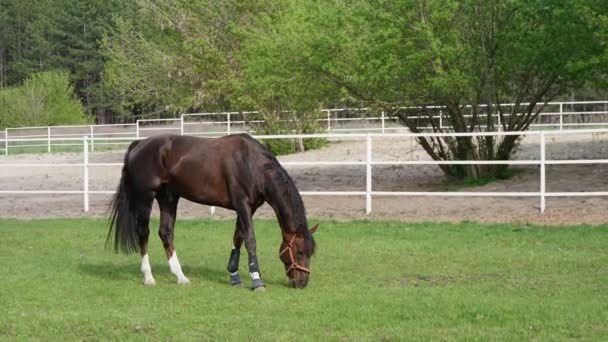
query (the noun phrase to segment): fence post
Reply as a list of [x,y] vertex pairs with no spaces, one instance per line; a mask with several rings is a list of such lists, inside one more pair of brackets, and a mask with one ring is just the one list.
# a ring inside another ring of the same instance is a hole
[[84,135],[83,140],[83,194],[84,208],[84,212],[89,212],[89,165],[88,142],[88,137]]
[[231,115],[229,111],[227,114],[227,134],[230,135],[231,133]]
[[95,141],[94,132],[94,126],[92,125],[90,125],[90,129],[91,145],[91,152],[94,152],[94,139]]
[[137,120],[136,123],[136,138],[139,139],[140,139],[140,137],[139,122],[141,121]]
[[331,131],[331,110],[327,110],[327,132],[330,133]]
[[381,119],[382,129],[382,133],[385,133],[385,113],[383,109],[381,112]]
[[545,186],[546,178],[546,174],[545,163],[546,157],[545,144],[546,140],[545,137],[545,133],[541,131],[540,138],[540,161],[541,165],[540,166],[540,212],[544,214],[545,208],[545,200],[546,184]]
[[[440,109],[439,114],[439,128],[441,129],[443,128],[442,119],[442,109]],[[431,116],[431,121],[432,119],[432,114]]]
[[372,137],[368,132],[366,140],[366,214],[369,215],[372,210],[372,194],[371,196],[372,188],[372,164],[371,166],[372,158]]
[[560,103],[560,107],[559,124],[559,130],[562,131],[563,129],[563,103]]
[[502,125],[500,113],[497,110],[497,116],[498,128],[498,132],[501,132],[502,130]]
[[184,115],[183,113],[180,117],[181,121],[180,119],[180,135],[183,136],[184,134]]
[[47,149],[48,153],[51,153],[51,128],[49,125],[47,128]]
[[8,150],[9,146],[8,137],[8,129],[5,129],[5,156],[8,156]]

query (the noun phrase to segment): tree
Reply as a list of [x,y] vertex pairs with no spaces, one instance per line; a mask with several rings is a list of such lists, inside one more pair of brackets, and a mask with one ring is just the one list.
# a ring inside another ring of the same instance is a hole
[[240,63],[237,57],[242,38],[241,31],[251,23],[253,17],[265,11],[272,11],[271,0],[250,1],[245,3],[235,0],[212,2],[199,0],[195,1],[182,0],[169,3],[150,0],[140,0],[138,20],[118,20],[116,29],[105,37],[103,45],[108,61],[105,71],[105,81],[108,86],[118,91],[122,107],[128,111],[155,113],[159,115],[172,115],[176,113],[198,110],[204,106],[208,109],[226,109],[232,106],[233,95],[240,78]]
[[40,17],[40,13],[48,8],[48,1],[43,0],[39,2],[31,0],[5,0],[0,7],[0,17],[2,24],[0,28],[0,88],[17,84],[31,74],[31,65],[35,65],[37,61],[28,59],[30,50],[34,47],[35,43],[31,36],[32,26],[35,21]]
[[[341,91],[364,103],[395,112],[402,118],[402,122],[413,132],[428,131],[419,127],[429,125],[433,132],[464,132],[506,130],[525,131],[550,100],[581,86],[593,76],[605,71],[605,42],[597,37],[602,17],[608,12],[605,2],[594,0],[559,1],[555,0],[463,0],[425,0],[355,1],[347,3],[336,0],[321,2],[290,2],[280,16],[269,18],[272,23],[263,34],[257,34],[256,51],[265,53],[256,67],[265,70],[267,93],[274,94],[282,91],[289,82],[306,82],[310,89],[327,89],[319,97],[306,92],[291,93],[292,101],[313,103],[327,100],[325,94],[335,97]],[[518,144],[518,136],[500,137],[419,138],[419,142],[434,160],[508,160]],[[487,175],[499,175],[505,167],[474,165],[441,165],[442,170],[449,176],[475,178]],[[443,111],[450,128],[440,127],[430,116],[429,104],[445,104]],[[394,110],[401,106],[416,106],[420,110]],[[514,103],[507,107],[502,103]]]
[[83,124],[88,122],[85,116],[83,106],[74,94],[74,89],[69,80],[69,74],[65,72],[43,72],[34,74],[19,86],[10,87],[0,90],[0,127],[39,126],[77,124]]
[[36,72],[58,70],[68,70],[76,92],[85,105],[89,114],[101,113],[107,107],[105,89],[101,87],[101,74],[105,61],[100,49],[100,41],[104,34],[112,28],[113,17],[134,16],[133,3],[116,0],[90,0],[86,1],[66,0],[5,0],[0,8],[0,18],[5,17],[0,28],[0,87],[17,85]]

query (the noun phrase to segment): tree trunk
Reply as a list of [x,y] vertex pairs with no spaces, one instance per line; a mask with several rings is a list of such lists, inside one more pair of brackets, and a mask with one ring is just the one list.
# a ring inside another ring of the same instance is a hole
[[[418,140],[420,144],[433,160],[441,161],[450,160],[465,160],[469,161],[482,160],[509,160],[517,145],[520,136],[514,135],[509,135],[497,140],[494,136],[476,137],[465,136],[461,137],[440,137],[436,138],[426,137],[419,137]],[[501,177],[508,165],[438,165],[446,176],[461,179],[477,179],[485,177],[496,178]],[[429,130],[420,129],[419,127],[431,126],[430,132],[437,132],[446,131],[433,125],[432,115],[423,115],[419,112],[412,114],[408,120],[408,114],[398,113],[402,123],[414,133],[422,133]],[[454,104],[445,108],[449,116],[455,132],[468,132],[472,131],[467,124],[464,113]],[[427,117],[429,121],[422,123],[416,120],[410,120],[415,117]],[[489,122],[488,126],[494,127],[493,123]]]

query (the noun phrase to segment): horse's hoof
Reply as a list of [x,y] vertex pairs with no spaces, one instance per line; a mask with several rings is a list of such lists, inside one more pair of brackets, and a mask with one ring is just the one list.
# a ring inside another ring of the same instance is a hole
[[255,291],[263,291],[265,290],[265,286],[262,280],[260,279],[253,279],[252,282],[252,289]]
[[230,275],[230,284],[233,286],[242,287],[242,282],[240,276],[237,274],[233,275]]
[[180,285],[189,285],[190,283],[189,279],[184,277],[185,278],[179,279],[178,279],[177,283]]
[[252,290],[255,292],[265,292],[266,290],[265,286],[260,286],[262,287],[257,287]]
[[156,284],[155,279],[153,278],[149,278],[144,280],[144,285],[149,286],[155,286]]
[[242,288],[243,286],[242,282],[238,283],[231,284],[232,287],[238,288]]

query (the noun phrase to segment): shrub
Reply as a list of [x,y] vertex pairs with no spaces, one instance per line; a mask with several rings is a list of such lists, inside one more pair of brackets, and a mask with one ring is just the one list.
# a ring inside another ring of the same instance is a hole
[[74,90],[69,81],[69,76],[67,72],[52,71],[34,74],[19,86],[4,89],[0,91],[0,127],[39,126],[70,124],[83,124],[89,122],[85,116],[83,106],[74,94]]
[[[317,123],[318,113],[306,113],[298,115],[293,111],[284,112],[276,111],[260,111],[258,115],[254,117],[250,124],[255,130],[258,135],[305,134],[309,134],[316,133],[320,130]],[[309,138],[305,139],[263,139],[262,143],[266,145],[275,155],[284,155],[319,148],[328,144],[327,139],[317,138]]]

